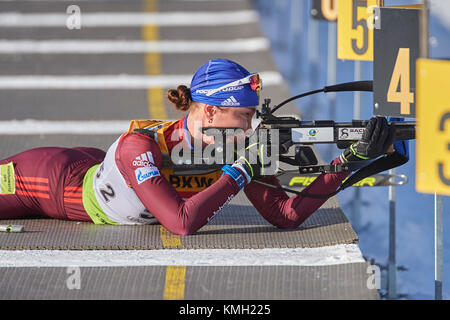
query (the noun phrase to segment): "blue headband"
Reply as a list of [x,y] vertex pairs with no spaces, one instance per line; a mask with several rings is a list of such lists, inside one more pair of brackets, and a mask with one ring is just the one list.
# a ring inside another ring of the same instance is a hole
[[231,107],[247,107],[259,105],[259,97],[256,91],[252,90],[249,84],[239,85],[241,86],[230,87],[215,93],[210,96],[206,96],[209,90],[218,88],[231,82],[244,78],[250,74],[247,70],[235,62],[225,59],[213,59],[201,66],[194,75],[191,82],[190,89],[193,102],[194,101],[216,106]]

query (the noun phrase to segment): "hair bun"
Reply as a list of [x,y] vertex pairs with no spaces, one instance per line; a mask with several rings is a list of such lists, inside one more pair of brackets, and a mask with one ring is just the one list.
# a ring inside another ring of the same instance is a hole
[[192,99],[189,87],[188,89],[185,85],[179,85],[176,90],[172,89],[168,90],[167,96],[170,102],[174,104],[177,110],[184,111],[185,111],[189,110],[192,100]]

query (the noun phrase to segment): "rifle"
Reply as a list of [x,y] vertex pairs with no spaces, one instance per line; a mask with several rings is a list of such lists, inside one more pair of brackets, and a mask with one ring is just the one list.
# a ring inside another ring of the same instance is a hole
[[[361,139],[364,129],[368,122],[364,120],[354,120],[350,122],[343,122],[339,123],[331,120],[323,120],[303,121],[293,116],[275,116],[274,112],[291,101],[310,95],[322,92],[357,91],[373,91],[373,81],[356,81],[329,86],[291,97],[272,108],[270,107],[271,99],[265,99],[260,111],[257,110],[256,117],[260,121],[255,131],[255,136],[262,131],[267,131],[269,142],[278,147],[278,161],[296,167],[295,171],[299,174],[336,173],[357,171],[347,178],[335,192],[326,195],[312,194],[266,183],[260,179],[255,179],[254,181],[276,189],[280,189],[289,192],[315,198],[328,198],[367,177],[402,165],[409,160],[406,156],[396,152],[385,155],[377,159],[343,164],[336,164],[332,165],[320,164],[312,148],[313,144],[335,143],[339,149],[344,149],[354,142]],[[223,136],[215,144],[214,153],[211,157],[191,158],[184,162],[175,163],[169,159],[163,160],[164,165],[173,169],[180,174],[187,174],[191,172],[220,170],[225,163],[232,163],[234,159],[228,162],[225,156],[228,146],[224,142],[229,134],[235,132],[236,128],[228,128],[202,128],[203,133]],[[395,126],[395,141],[402,141],[415,139],[415,132],[416,122],[389,122],[389,126]],[[286,155],[292,147],[296,148],[293,156]],[[293,171],[281,170],[276,175],[280,175]],[[271,135],[274,129],[277,133],[276,141]]]

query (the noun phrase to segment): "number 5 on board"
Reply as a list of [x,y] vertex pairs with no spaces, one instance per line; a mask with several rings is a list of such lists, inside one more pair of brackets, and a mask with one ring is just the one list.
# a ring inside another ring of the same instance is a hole
[[338,17],[338,58],[340,59],[373,61],[373,20],[374,16],[373,12],[373,8],[377,6],[377,0],[339,0]]

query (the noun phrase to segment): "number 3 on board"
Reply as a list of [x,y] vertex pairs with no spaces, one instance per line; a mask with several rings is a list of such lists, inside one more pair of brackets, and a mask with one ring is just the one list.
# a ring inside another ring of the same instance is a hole
[[417,68],[417,87],[416,91],[417,109],[417,119],[416,178],[416,187],[417,191],[427,193],[436,193],[444,195],[450,195],[450,90],[445,90],[450,87],[450,81],[448,75],[450,72],[450,61],[445,60],[423,59],[418,59],[416,64]]
[[[387,101],[400,103],[400,114],[410,115],[410,104],[414,102],[414,93],[410,91],[410,48],[399,48],[398,54],[396,60],[393,71],[388,90],[387,95]],[[397,90],[400,86],[400,91]]]

